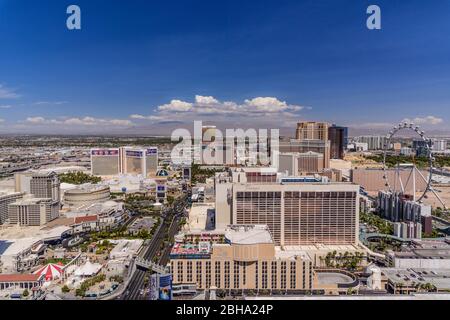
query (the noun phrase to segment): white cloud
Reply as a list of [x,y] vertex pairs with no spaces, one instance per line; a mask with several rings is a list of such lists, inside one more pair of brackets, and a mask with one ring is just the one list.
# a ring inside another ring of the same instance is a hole
[[11,105],[0,105],[0,109],[8,109],[12,107]]
[[169,104],[165,104],[158,107],[158,110],[163,111],[167,111],[184,112],[191,111],[194,105],[191,103],[186,102],[179,100],[172,100]]
[[107,123],[111,123],[110,124],[124,127],[133,126],[133,124],[130,120],[120,119],[114,119],[110,120],[106,120]]
[[146,119],[147,117],[143,115],[137,114],[134,114],[130,115],[130,118],[133,119]]
[[60,105],[68,103],[67,101],[40,101],[33,103],[33,105]]
[[219,102],[218,100],[211,96],[204,96],[196,95],[195,98],[196,104],[201,105],[205,105],[218,104]]
[[363,129],[389,129],[395,126],[395,124],[394,123],[382,122],[370,122],[368,123],[361,123],[357,124],[357,123],[348,124],[348,126],[352,128]]
[[401,122],[411,122],[418,125],[436,125],[441,124],[444,122],[442,118],[440,118],[433,116],[429,115],[431,116],[421,117],[417,117],[413,119],[406,118]]
[[190,102],[179,100],[173,100],[169,103],[158,106],[154,114],[147,116],[137,114],[129,115],[132,119],[157,121],[161,120],[188,121],[195,117],[204,116],[223,116],[228,118],[233,116],[240,117],[244,116],[261,117],[277,115],[286,118],[291,118],[298,117],[298,112],[305,108],[302,106],[289,104],[274,97],[258,97],[246,100],[242,103],[238,103],[231,101],[220,101],[214,97],[210,96],[206,96],[196,95],[194,101]]
[[433,116],[427,116],[425,117],[406,118],[399,122],[376,122],[360,123],[356,123],[348,124],[349,127],[361,129],[365,128],[372,129],[387,129],[392,128],[400,123],[405,123],[403,122],[412,123],[418,125],[438,125],[443,123],[444,119]]
[[24,120],[28,123],[37,124],[41,123],[45,123],[46,121],[46,119],[42,117],[29,117]]
[[0,118],[0,123],[6,122],[5,121],[5,120]]
[[135,125],[132,121],[125,119],[106,119],[90,117],[88,116],[80,118],[78,117],[67,118],[53,119],[49,119],[42,117],[39,116],[35,117],[30,117],[26,118],[25,122],[29,124],[38,125],[56,125],[79,126],[108,126],[129,127]]
[[162,120],[163,118],[164,117],[154,116],[152,115],[146,116],[138,114],[134,114],[130,115],[131,120],[132,119],[145,120]]
[[255,113],[269,113],[292,112],[297,112],[303,109],[303,106],[295,105],[288,105],[285,101],[281,101],[276,98],[272,97],[258,97],[253,99],[245,101],[246,105],[245,110]]
[[16,93],[14,89],[12,89],[8,88],[1,84],[0,85],[0,99],[12,99],[19,98],[20,96],[20,95]]

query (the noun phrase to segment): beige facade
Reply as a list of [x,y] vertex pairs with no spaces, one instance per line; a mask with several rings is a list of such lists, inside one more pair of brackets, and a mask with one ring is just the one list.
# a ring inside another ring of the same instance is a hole
[[91,174],[97,176],[109,176],[118,175],[121,171],[122,163],[119,148],[105,148],[103,149],[93,149],[90,151],[91,157]]
[[35,197],[40,198],[49,198],[53,201],[58,202],[61,200],[60,193],[60,182],[58,176],[55,172],[48,172],[50,173],[38,174],[33,174],[30,182],[30,193],[34,195]]
[[[259,240],[260,235],[254,234],[252,228],[262,228],[262,226],[231,226],[239,229],[240,239],[235,241],[226,236],[227,240],[223,243],[214,243],[209,251],[202,250],[192,252],[192,246],[189,253],[174,249],[171,254],[171,269],[173,277],[173,284],[195,284],[198,289],[207,289],[213,286],[219,289],[228,290],[311,290],[313,285],[313,268],[311,260],[306,255],[290,255],[278,256],[273,241]],[[254,239],[249,242],[243,239]]]
[[306,172],[317,173],[322,171],[324,163],[323,154],[315,152],[310,151],[303,153],[281,153],[279,156],[279,162],[278,171],[285,173],[286,171],[288,175],[298,176],[300,172]]
[[142,148],[126,147],[121,147],[119,148],[91,149],[91,174],[101,176],[113,176],[121,174],[142,175],[145,177],[150,177],[156,174],[158,167],[158,151],[157,147]]
[[319,174],[328,178],[330,181],[335,182],[342,182],[343,178],[342,175],[342,171],[338,169],[326,169],[319,173]]
[[9,218],[8,211],[8,205],[20,199],[24,196],[24,193],[20,192],[13,192],[15,193],[3,194],[0,193],[0,224],[1,224],[5,223],[8,219]]
[[215,221],[217,229],[224,229],[227,225],[231,224],[232,218],[232,193],[233,182],[219,182],[216,177],[215,184]]
[[15,202],[8,203],[8,216],[10,224],[15,224],[31,226],[39,226],[55,219],[59,216],[59,210],[61,198],[60,191],[60,181],[58,175],[54,172],[30,172],[20,173],[15,175],[15,184],[16,192],[21,192],[28,195],[25,197],[21,197]]
[[211,142],[215,141],[216,135],[216,126],[202,126],[202,142]]
[[324,160],[324,155],[316,152],[308,151],[310,152],[302,153],[298,154],[298,168],[300,172],[320,172],[323,170]]
[[26,226],[39,226],[44,224],[55,219],[59,216],[59,203],[55,202],[50,199],[36,198],[26,198],[15,202],[8,205],[8,209],[9,221],[10,224],[16,224]]
[[298,158],[297,153],[280,153],[279,156],[278,171],[282,173],[287,173],[287,175],[294,176],[292,175],[297,175],[299,171],[298,166]]
[[296,140],[317,140],[328,141],[328,132],[329,124],[324,122],[315,122],[309,121],[311,122],[301,122],[297,124],[296,135]]
[[216,183],[216,228],[222,228],[229,224],[261,224],[268,225],[276,245],[304,245],[323,244],[327,245],[354,244],[358,243],[359,191],[359,186],[347,183],[322,183],[318,182],[298,183],[290,183],[244,184],[227,182],[223,185]]
[[58,176],[55,172],[42,173],[36,172],[27,172],[15,174],[15,192],[23,192],[31,194],[37,198],[49,198],[53,200],[58,202],[61,200],[60,193],[60,182]]
[[322,155],[323,159],[323,163],[322,168],[330,168],[330,141],[316,140],[291,140],[289,141],[281,141],[279,144],[279,149],[280,153],[302,153],[312,152],[317,153]]
[[108,201],[110,197],[110,186],[89,185],[85,185],[80,187],[73,189],[65,191],[64,196],[64,200],[65,204],[72,206],[78,206],[96,203]]

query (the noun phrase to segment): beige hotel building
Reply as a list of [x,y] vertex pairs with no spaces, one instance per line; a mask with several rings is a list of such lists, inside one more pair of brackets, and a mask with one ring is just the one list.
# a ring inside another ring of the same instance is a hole
[[298,246],[322,244],[327,245],[358,245],[359,215],[359,185],[348,183],[324,182],[313,178],[307,179],[300,177],[277,178],[277,182],[257,182],[249,183],[246,179],[245,169],[237,169],[239,172],[221,174],[216,177],[216,229],[223,229],[230,224],[258,224],[267,225],[277,246]]
[[276,248],[270,232],[266,225],[230,225],[224,231],[224,241],[214,243],[208,242],[190,243],[184,242],[175,244],[170,255],[170,265],[174,285],[181,284],[195,285],[197,289],[208,289],[212,287],[224,290],[294,290],[298,291],[313,290],[313,267],[311,259],[305,253],[282,251]]
[[[177,238],[170,255],[170,266],[174,286],[191,286],[199,290],[215,288],[227,291],[240,290],[283,292],[302,293],[319,290],[333,290],[337,292],[349,289],[345,284],[341,287],[335,280],[329,282],[323,281],[328,275],[322,258],[329,252],[362,252],[358,241],[359,186],[349,183],[336,183],[319,176],[291,177],[282,175],[274,168],[233,168],[227,172],[215,174],[215,230],[206,231],[207,214],[191,211],[188,218],[196,223],[189,223],[189,228]],[[351,286],[355,286],[357,281],[348,277]]]
[[306,121],[297,123],[296,136],[296,140],[321,140],[325,141],[329,140],[328,137],[328,129],[330,125],[325,122]]

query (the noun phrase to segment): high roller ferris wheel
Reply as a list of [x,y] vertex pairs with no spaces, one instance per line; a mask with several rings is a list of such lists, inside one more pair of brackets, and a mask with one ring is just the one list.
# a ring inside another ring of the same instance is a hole
[[[446,210],[446,205],[434,189],[432,185],[433,167],[435,160],[431,148],[431,139],[427,138],[424,131],[413,123],[404,122],[393,127],[387,136],[387,140],[384,146],[383,159],[383,176],[386,186],[390,192],[399,192],[404,195],[407,191],[407,187],[411,184],[411,191],[414,201],[422,203],[428,192],[432,192]],[[409,131],[416,134],[424,142],[423,145],[427,161],[427,165],[428,177],[425,177],[421,170],[419,170],[414,162],[410,164],[396,164],[393,184],[389,179],[388,168],[386,162],[387,158],[393,138],[401,131]],[[401,171],[406,169],[411,169],[405,183],[404,183],[401,175]],[[425,183],[425,187],[418,191],[416,181],[417,176]]]

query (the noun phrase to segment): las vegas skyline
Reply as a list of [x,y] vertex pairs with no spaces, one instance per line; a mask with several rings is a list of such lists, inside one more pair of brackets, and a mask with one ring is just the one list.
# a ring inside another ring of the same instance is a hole
[[448,134],[450,90],[449,31],[450,5],[449,1],[435,1],[432,5],[418,1],[375,1],[382,11],[382,30],[369,31],[365,26],[367,1],[344,1],[334,4],[318,1],[229,1],[221,4],[211,1],[133,2],[129,4],[104,1],[77,1],[82,13],[82,30],[69,31],[65,26],[67,2],[61,1],[33,2],[0,0],[0,37],[2,44],[0,55],[0,133],[80,134],[84,133],[168,135],[176,127],[192,127],[193,119],[224,127],[258,127],[278,128],[289,134],[299,120],[321,120],[348,126],[354,134],[384,133],[394,124],[403,120],[413,121],[431,133]]

